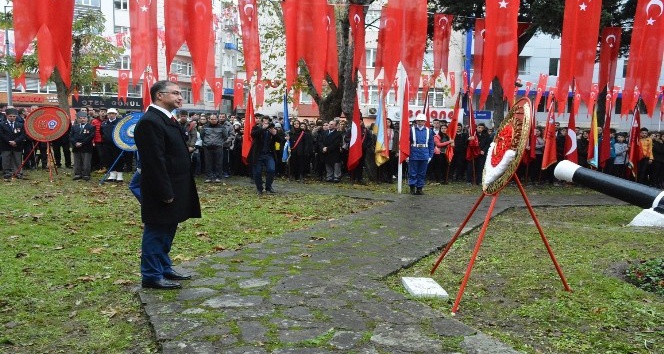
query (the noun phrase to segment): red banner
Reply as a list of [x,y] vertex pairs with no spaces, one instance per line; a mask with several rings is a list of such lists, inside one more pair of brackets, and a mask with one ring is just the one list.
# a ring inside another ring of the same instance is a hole
[[239,106],[244,106],[244,79],[235,79],[234,82],[234,90],[233,109],[235,110]]
[[575,117],[578,112],[578,108],[581,101],[581,93],[575,93],[573,101],[573,107],[569,115],[569,118],[567,130],[567,134],[565,138],[564,153],[564,159],[568,160],[575,163],[578,163],[577,140],[576,131]]
[[401,113],[400,130],[399,150],[400,152],[399,159],[399,163],[403,163],[410,155],[410,138],[409,140],[410,132],[409,109],[408,110],[410,88],[409,87],[410,84],[407,78],[404,84],[403,93],[404,97],[403,102],[403,108]]
[[204,80],[204,78],[197,75],[195,75],[191,77],[192,99],[192,104],[198,104],[201,100],[201,90]]
[[548,167],[557,162],[557,157],[556,140],[557,132],[555,126],[555,111],[551,103],[548,107],[548,115],[545,129],[544,134],[545,144],[541,169],[545,171]]
[[548,78],[548,75],[546,74],[541,73],[539,77],[539,78],[536,90],[536,95],[533,106],[533,116],[535,111],[536,112],[543,94],[546,90]]
[[261,72],[260,51],[258,25],[257,10],[258,8],[255,0],[238,0],[238,11],[240,15],[241,28],[242,32],[242,39],[244,58],[246,68],[247,78],[250,81],[256,71],[257,78],[261,78]]
[[630,131],[629,140],[628,161],[628,165],[631,170],[635,180],[638,180],[638,174],[637,176],[638,167],[638,163],[641,158],[641,150],[642,152],[640,137],[640,109],[635,109]]
[[264,105],[264,97],[265,83],[261,80],[256,83],[255,89],[256,101],[256,107],[260,107]]
[[[448,126],[448,135],[452,141],[455,139],[457,132],[459,117],[461,106],[460,98],[461,100],[461,94],[458,94],[454,108],[453,115],[451,121]],[[448,147],[446,150],[446,155],[448,162],[451,162],[454,155],[454,151],[453,147]]]
[[349,145],[349,153],[348,157],[347,166],[348,170],[351,171],[358,167],[359,162],[362,156],[362,135],[360,114],[359,107],[359,95],[355,100],[354,108],[351,126],[351,137]]
[[[562,32],[560,66],[557,89],[561,97],[566,97],[570,87],[573,83],[573,91],[581,93],[582,99],[588,103],[590,94],[597,48],[597,41],[599,33],[599,24],[602,1],[579,2],[578,0],[566,0],[565,4],[563,28]],[[559,99],[557,108],[563,113],[567,99]]]
[[146,72],[144,73],[143,84],[143,107],[145,111],[147,109],[151,102],[150,87],[154,84],[155,80],[155,78],[150,72]]
[[[401,8],[404,10],[403,19],[404,17],[402,42],[399,48],[401,52],[401,61],[407,74],[410,85],[410,95],[415,95],[418,89],[422,67],[424,52],[426,48],[427,28],[427,0],[401,0]],[[388,42],[392,39],[388,37]]]
[[637,86],[646,106],[648,114],[652,117],[657,102],[658,84],[664,53],[664,22],[662,1],[639,0],[637,4],[633,27],[627,72],[622,98],[622,112],[626,113],[634,108],[637,102],[633,98],[633,92]]
[[514,94],[513,89],[517,74],[518,48],[518,29],[517,18],[520,5],[518,1],[501,1],[486,1],[485,36],[485,43],[482,73],[482,85],[483,89],[480,98],[480,107],[484,106],[489,93],[488,88],[496,76],[503,89],[504,95],[508,102],[512,102]]
[[249,93],[247,109],[245,114],[244,127],[244,131],[242,145],[242,159],[244,164],[248,165],[249,163],[248,159],[251,148],[252,142],[251,132],[256,122],[254,111],[252,97]]
[[[478,87],[481,81],[482,75],[483,55],[484,51],[485,35],[485,20],[481,18],[475,19],[475,27],[473,39],[474,41],[473,70],[472,83],[474,88]],[[484,86],[482,89],[484,90]],[[488,90],[488,86],[486,89]]]
[[135,7],[133,2],[129,8],[131,44],[131,67],[133,84],[137,85],[138,81],[144,72],[149,69],[158,78],[158,53],[157,1],[149,0],[138,0]]
[[218,109],[222,99],[223,93],[223,78],[215,78],[214,81],[213,87],[214,105],[215,109]]
[[406,0],[390,0],[383,9],[381,13],[380,25],[378,37],[378,44],[375,71],[377,76],[382,67],[383,70],[387,93],[391,87],[395,87],[395,80],[399,61],[401,60],[401,46],[404,34],[403,12],[401,3]]
[[357,4],[350,4],[348,11],[349,22],[352,35],[353,47],[353,66],[351,69],[351,79],[355,80],[358,69],[365,80],[366,78],[366,65],[365,32],[365,21],[364,6]]
[[455,72],[449,72],[449,77],[448,79],[450,87],[451,92],[453,95],[456,91],[456,77]]
[[45,86],[54,70],[58,69],[64,83],[68,88],[71,84],[72,36],[72,30],[74,6],[74,0],[47,0],[13,0],[13,18],[15,42],[16,61],[20,61],[24,53],[33,39],[37,36],[39,73],[41,85]]
[[178,75],[173,73],[170,73],[168,76],[168,81],[175,82],[173,83],[177,83],[179,82],[178,79]]
[[602,30],[600,48],[599,80],[599,88],[603,90],[608,87],[609,91],[614,86],[618,59],[620,49],[622,27],[606,27]]
[[339,82],[338,55],[338,48],[336,30],[336,21],[334,5],[328,5],[327,8],[326,26],[327,30],[327,40],[326,63],[325,67],[327,73],[331,78],[334,84],[338,86]]
[[312,0],[305,2],[297,0],[285,0],[281,3],[284,17],[286,42],[286,83],[287,91],[291,88],[298,75],[298,61],[303,58],[309,70],[312,82],[317,92],[321,94],[326,67],[326,60],[331,60],[321,53],[327,53],[327,40],[319,40],[320,35],[328,32],[327,23],[328,6],[326,0]]
[[118,99],[122,100],[126,102],[128,95],[128,90],[130,75],[130,70],[118,70]]
[[14,78],[14,88],[18,88],[19,84],[20,85],[25,89],[27,90],[27,88],[25,72],[22,72],[18,77]]
[[[448,73],[448,63],[450,48],[450,40],[452,28],[451,27],[453,19],[453,15],[441,14],[435,14],[434,17],[433,51],[434,67],[433,77],[437,78],[442,69],[444,75]],[[451,93],[455,93],[454,89]]]

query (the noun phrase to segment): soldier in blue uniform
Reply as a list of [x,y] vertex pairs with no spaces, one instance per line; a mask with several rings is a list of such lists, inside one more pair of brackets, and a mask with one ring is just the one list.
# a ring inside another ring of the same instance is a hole
[[415,118],[415,125],[410,128],[410,152],[408,165],[410,193],[417,195],[422,195],[426,177],[427,167],[434,153],[434,132],[429,128],[425,127],[426,117],[424,114],[418,114]]

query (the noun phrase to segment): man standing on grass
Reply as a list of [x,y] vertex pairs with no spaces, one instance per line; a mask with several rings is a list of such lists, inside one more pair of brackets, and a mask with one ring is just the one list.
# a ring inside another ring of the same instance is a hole
[[172,280],[190,280],[190,275],[184,275],[173,270],[169,254],[178,224],[188,219],[202,217],[197,190],[190,165],[190,156],[183,131],[171,112],[182,106],[182,96],[178,85],[169,81],[158,81],[150,89],[152,103],[144,114],[135,128],[135,140],[142,165],[140,184],[142,201],[141,206],[141,214],[144,226],[141,261],[142,287],[146,288],[169,289],[181,288],[181,284]]

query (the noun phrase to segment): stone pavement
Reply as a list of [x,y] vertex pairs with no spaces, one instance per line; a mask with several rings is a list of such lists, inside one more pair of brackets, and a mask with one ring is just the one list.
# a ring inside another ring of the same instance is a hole
[[[164,353],[439,353],[459,352],[445,343],[459,343],[464,353],[516,353],[512,348],[428,306],[391,290],[383,279],[433,253],[437,254],[467,214],[478,196],[456,195],[435,196],[385,195],[328,186],[306,186],[308,192],[343,194],[365,198],[377,198],[393,201],[363,212],[320,223],[308,229],[294,232],[234,251],[226,251],[180,265],[179,269],[194,275],[194,280],[183,282],[183,289],[174,291],[139,290],[140,297]],[[529,196],[533,206],[616,204],[616,199],[593,194],[574,196]],[[522,197],[500,195],[493,215],[512,207],[524,207]],[[465,231],[480,225],[492,199],[486,197]],[[302,187],[292,182],[279,192],[298,190]],[[458,289],[448,289],[452,298]]]

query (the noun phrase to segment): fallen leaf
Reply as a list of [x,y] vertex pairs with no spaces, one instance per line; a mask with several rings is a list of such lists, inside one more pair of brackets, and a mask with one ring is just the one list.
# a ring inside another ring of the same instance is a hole
[[105,249],[101,248],[92,248],[88,250],[90,251],[89,252],[93,254],[98,254],[103,253],[101,252]]
[[85,282],[92,282],[96,280],[96,277],[94,276],[81,276],[83,277],[79,277],[76,279]]
[[110,318],[114,317],[117,313],[117,311],[116,310],[111,308],[111,309],[105,311],[101,311],[102,314],[109,318]]
[[213,250],[217,251],[221,251],[226,250],[226,247],[225,247],[221,245],[218,245],[213,247]]
[[115,285],[128,285],[134,283],[131,280],[119,279],[115,281],[112,283]]
[[233,263],[242,263],[245,262],[241,259],[231,259],[230,262]]
[[74,311],[70,312],[68,317],[71,319],[72,318],[76,316],[77,315],[77,311]]
[[58,246],[52,249],[55,250],[61,250],[65,248],[62,246]]
[[300,257],[306,258],[310,258],[311,256],[311,254],[303,253],[299,255],[301,256]]

